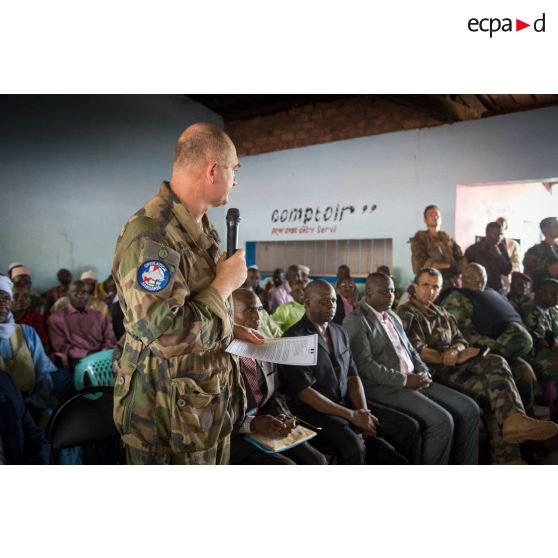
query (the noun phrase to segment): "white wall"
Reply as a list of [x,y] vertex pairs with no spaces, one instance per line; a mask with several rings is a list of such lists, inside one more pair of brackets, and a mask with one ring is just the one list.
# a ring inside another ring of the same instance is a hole
[[[540,179],[558,176],[558,108],[554,107],[427,129],[406,131],[331,143],[242,158],[238,187],[230,196],[230,204],[240,209],[243,220],[241,224],[241,241],[370,238],[394,238],[394,271],[399,281],[406,282],[411,278],[410,251],[408,240],[417,230],[424,227],[422,212],[426,205],[434,203],[440,206],[444,218],[443,228],[452,234],[454,230],[456,185],[463,184]],[[359,209],[338,224],[335,232],[305,233],[273,234],[272,211],[277,208],[313,207],[338,204],[360,207],[364,204],[377,206],[376,210],[362,214]]]
[[10,261],[21,261],[32,267],[34,284],[42,290],[56,283],[56,271],[61,267],[67,267],[76,275],[88,267],[95,267],[103,279],[109,273],[119,230],[128,218],[156,193],[162,180],[169,178],[175,140],[186,126],[199,120],[223,126],[219,116],[182,95],[153,96],[68,96],[36,97],[32,96],[0,97],[0,185],[2,193],[0,207],[0,272],[5,272]]

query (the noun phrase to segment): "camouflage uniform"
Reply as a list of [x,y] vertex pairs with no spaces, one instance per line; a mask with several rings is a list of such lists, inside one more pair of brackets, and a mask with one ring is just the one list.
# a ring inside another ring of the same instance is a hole
[[[228,463],[229,437],[234,422],[243,416],[246,400],[237,360],[224,350],[233,337],[232,298],[224,302],[216,290],[209,286],[216,274],[216,263],[221,254],[217,234],[205,215],[200,226],[174,195],[167,182],[163,182],[158,193],[126,223],[119,236],[112,270],[125,319],[126,334],[122,354],[115,366],[114,420],[126,446],[129,463],[184,463],[201,464]],[[168,283],[161,289],[150,291],[140,284],[140,272],[147,263],[153,262],[167,269]]]
[[[492,459],[494,463],[508,463],[520,458],[519,446],[507,444],[503,441],[501,428],[506,418],[518,412],[524,413],[524,409],[507,362],[501,356],[490,354],[485,358],[475,358],[465,363],[450,368],[442,365],[429,364],[435,378],[443,383],[456,384],[477,401],[484,412],[486,426],[489,434]],[[469,345],[459,330],[455,318],[444,309],[437,306],[424,306],[413,297],[410,301],[397,309],[409,339],[419,354],[425,346],[440,352],[460,344],[466,347]]]
[[513,295],[511,292],[506,295],[511,304],[520,314],[524,319],[525,314],[533,309],[535,305],[532,296],[528,295]]
[[515,382],[525,408],[532,408],[534,401],[534,394],[537,383],[536,377],[530,365],[521,357],[528,357],[534,344],[528,330],[517,323],[510,322],[504,332],[495,339],[482,334],[475,329],[473,321],[474,309],[472,302],[464,293],[458,290],[454,290],[443,300],[442,305],[456,320],[459,329],[470,345],[485,345],[490,347],[491,351],[504,357],[507,361],[512,371]]
[[442,291],[450,287],[455,286],[457,277],[461,274],[466,262],[460,247],[445,231],[439,231],[436,236],[431,235],[428,231],[417,231],[415,235],[409,241],[411,245],[412,261],[413,272],[416,274],[422,269],[426,267],[434,267],[434,263],[444,261],[451,264],[451,268],[439,270],[443,278],[443,282]]
[[535,341],[535,348],[532,354],[531,362],[537,375],[541,381],[553,380],[558,378],[558,352],[549,348],[537,348],[538,342],[544,339],[547,331],[551,331],[558,339],[558,307],[545,308],[539,305],[525,315],[525,323]]
[[558,243],[554,243],[551,247],[544,239],[542,242],[531,247],[525,254],[523,261],[524,269],[524,273],[530,276],[533,280],[533,287],[536,291],[542,280],[549,277],[547,269],[548,264],[558,261]]

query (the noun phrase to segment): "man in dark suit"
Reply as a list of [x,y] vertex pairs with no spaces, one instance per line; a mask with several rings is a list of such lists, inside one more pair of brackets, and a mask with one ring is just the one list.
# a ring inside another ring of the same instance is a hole
[[[283,337],[291,337],[318,334],[318,347],[317,364],[313,366],[295,366],[279,365],[281,387],[292,399],[290,406],[301,418],[322,429],[312,443],[334,453],[340,464],[406,464],[410,461],[395,450],[389,443],[382,439],[382,423],[368,408],[362,385],[351,352],[347,335],[342,327],[332,322],[336,308],[336,295],[334,289],[325,281],[317,280],[310,283],[305,290],[305,316],[285,333]],[[413,422],[402,425],[401,431],[416,444],[418,435]]]
[[356,310],[344,320],[343,324],[349,335],[351,347],[368,399],[393,406],[415,417],[423,426],[423,464],[448,464],[453,441],[454,450],[453,462],[460,464],[478,464],[478,438],[480,422],[480,411],[478,406],[471,398],[440,384],[433,384],[427,367],[409,341],[398,316],[390,310],[394,297],[394,285],[391,278],[381,273],[371,273],[366,280],[365,298]]
[[[252,444],[244,440],[241,434],[256,433],[274,436],[287,436],[294,427],[294,419],[281,395],[275,391],[278,381],[276,364],[240,357],[241,373],[246,387],[247,405],[247,414],[241,423],[236,425],[231,441],[231,464],[289,465],[300,464],[324,465],[328,462],[319,451],[307,443],[303,443],[289,450],[272,454],[265,453]],[[239,289],[233,292],[234,320],[236,324],[257,330],[260,326],[259,308],[261,304],[254,292],[248,289]]]

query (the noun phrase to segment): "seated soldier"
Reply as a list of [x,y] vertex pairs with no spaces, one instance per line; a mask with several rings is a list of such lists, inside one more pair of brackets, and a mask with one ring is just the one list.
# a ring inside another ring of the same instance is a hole
[[44,293],[45,305],[45,309],[44,314],[46,318],[49,315],[52,307],[56,301],[63,297],[67,296],[68,289],[72,279],[72,275],[69,270],[62,268],[57,272],[57,279],[59,284],[50,288]]
[[442,277],[436,269],[427,268],[420,271],[414,282],[414,294],[411,301],[399,307],[397,312],[401,318],[409,339],[423,360],[430,365],[434,378],[442,382],[460,386],[466,393],[475,398],[485,413],[486,424],[490,440],[492,461],[499,464],[508,463],[521,463],[519,444],[527,440],[542,441],[558,434],[558,425],[547,421],[540,421],[527,417],[508,364],[503,357],[491,354],[483,358],[479,348],[470,347],[457,326],[455,318],[443,308],[434,304],[442,286]]
[[25,286],[14,286],[13,291],[12,307],[11,308],[16,324],[27,325],[31,327],[36,331],[40,338],[44,349],[47,354],[50,353],[51,347],[44,316],[36,310],[31,309],[31,300],[29,288]]
[[[308,443],[303,443],[289,450],[273,454],[267,454],[243,439],[241,435],[252,432],[271,436],[284,437],[290,433],[294,424],[294,418],[285,403],[275,391],[278,381],[276,364],[240,357],[240,367],[246,390],[248,414],[236,429],[231,439],[231,464],[291,465],[296,464],[306,464],[323,465],[327,464],[325,457]],[[260,325],[260,316],[259,312],[260,302],[255,293],[247,289],[239,289],[233,292],[234,316],[235,324],[258,330]]]
[[54,354],[61,362],[64,367],[73,370],[78,361],[88,355],[102,350],[115,348],[116,341],[111,324],[102,313],[87,306],[90,291],[82,280],[71,283],[68,295],[69,304],[51,315],[48,320],[48,327]]
[[304,303],[304,291],[305,285],[302,280],[293,281],[291,293],[293,300],[278,306],[273,315],[273,320],[281,329],[283,333],[301,319],[305,312]]
[[[94,271],[90,270],[81,274],[80,279],[87,288],[89,295],[87,303],[87,307],[98,311],[110,321],[112,317],[109,308],[105,302],[99,297],[97,289],[96,275]],[[53,306],[50,313],[52,314],[66,307],[70,304],[70,300],[69,295],[58,300]]]
[[466,266],[463,273],[463,288],[453,290],[444,297],[441,304],[456,319],[458,328],[470,345],[490,347],[491,352],[503,356],[508,362],[525,408],[532,415],[536,377],[530,365],[522,358],[529,355],[533,345],[531,337],[524,325],[520,315],[506,298],[491,288],[486,287],[487,282],[485,268],[479,264],[473,263]]
[[[314,280],[305,289],[305,316],[285,333],[284,338],[318,334],[318,345],[317,364],[313,366],[278,365],[282,388],[292,399],[289,404],[291,409],[304,420],[321,429],[311,443],[324,448],[334,453],[340,464],[406,464],[409,460],[399,453],[388,443],[379,437],[382,433],[382,423],[369,411],[362,385],[349,346],[348,335],[342,327],[332,322],[336,307],[336,296],[333,287],[325,281]],[[415,429],[414,422],[409,427]]]
[[42,344],[35,330],[29,326],[16,324],[10,311],[12,292],[12,282],[6,276],[0,276],[0,367],[8,372],[23,395],[27,405],[31,408],[37,418],[45,419],[50,415],[54,402],[53,395],[59,399],[63,399],[73,393],[73,385],[71,376],[64,370],[57,369],[45,354]]
[[25,404],[21,394],[9,374],[0,369],[0,464],[49,464],[50,448],[42,430],[38,428]]
[[460,464],[478,464],[478,441],[480,421],[480,409],[472,399],[450,388],[437,383],[432,383],[428,368],[409,342],[398,317],[390,310],[393,303],[395,287],[391,278],[381,273],[372,273],[367,278],[364,298],[354,312],[344,320],[343,325],[348,332],[352,351],[363,384],[367,399],[390,405],[416,418],[423,427],[423,452],[422,463],[427,464],[448,464],[453,443],[454,453],[453,462]]
[[525,323],[534,341],[534,348],[531,357],[531,362],[543,389],[544,400],[550,409],[550,415],[553,420],[558,419],[558,413],[555,405],[556,393],[556,387],[555,383],[558,375],[558,281],[554,279],[543,279],[540,288],[535,294],[535,307],[525,315]]
[[532,279],[527,275],[520,272],[512,272],[511,276],[510,291],[507,295],[507,298],[517,311],[523,317],[525,313],[533,309],[534,305],[534,295],[531,291],[532,285]]
[[524,269],[525,273],[530,276],[533,281],[533,287],[536,292],[541,284],[542,280],[549,277],[548,266],[554,262],[558,262],[558,219],[555,217],[547,217],[539,223],[540,229],[544,237],[543,241],[529,248],[525,254],[523,261]]

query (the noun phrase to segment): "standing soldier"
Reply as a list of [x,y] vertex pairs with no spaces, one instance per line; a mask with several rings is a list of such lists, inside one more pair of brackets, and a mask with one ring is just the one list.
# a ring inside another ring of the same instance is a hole
[[125,319],[125,344],[116,368],[114,418],[126,448],[127,462],[133,464],[225,464],[229,458],[229,438],[233,423],[242,417],[245,406],[245,395],[236,359],[224,351],[234,336],[250,342],[261,342],[262,337],[252,330],[233,325],[231,293],[245,281],[247,274],[243,249],[227,259],[221,254],[218,235],[205,214],[209,208],[227,204],[229,191],[236,185],[236,172],[239,166],[235,146],[225,133],[210,124],[194,124],[183,132],[176,145],[170,182],[162,182],[158,193],[126,223],[119,236],[112,270]]
[[555,217],[547,217],[541,221],[539,225],[542,233],[544,236],[544,240],[528,249],[523,260],[524,272],[532,278],[534,291],[536,291],[544,278],[549,277],[548,269],[548,265],[554,262],[558,262],[558,219]]
[[427,231],[419,231],[410,239],[413,271],[416,275],[422,268],[429,267],[439,270],[443,278],[442,291],[456,285],[456,281],[466,262],[460,247],[449,234],[441,230],[442,217],[439,208],[434,205],[428,205],[424,211],[424,220],[427,227]]

